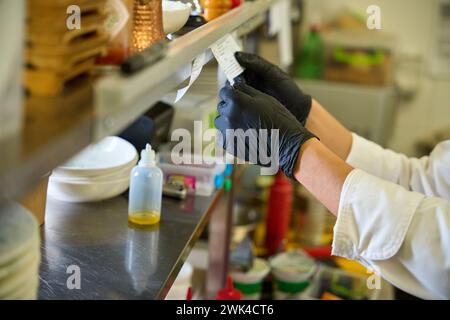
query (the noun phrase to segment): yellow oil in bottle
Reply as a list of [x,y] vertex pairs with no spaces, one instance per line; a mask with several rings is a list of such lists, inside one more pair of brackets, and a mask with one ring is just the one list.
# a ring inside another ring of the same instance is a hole
[[160,212],[156,211],[140,211],[138,212],[133,212],[128,215],[128,220],[132,223],[140,225],[151,225],[159,223],[160,219]]

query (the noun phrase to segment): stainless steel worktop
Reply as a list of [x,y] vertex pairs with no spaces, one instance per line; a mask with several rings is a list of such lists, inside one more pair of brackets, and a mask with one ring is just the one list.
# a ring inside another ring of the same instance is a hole
[[[163,299],[167,293],[189,252],[205,226],[209,216],[220,199],[222,191],[218,191],[209,197],[189,197],[183,201],[163,198],[162,218],[158,228],[137,228],[127,223],[127,199],[122,196],[106,201],[90,204],[71,204],[51,199],[47,201],[46,223],[42,228],[42,257],[39,294],[39,299]],[[79,267],[81,278],[81,289],[68,289],[67,280],[72,283],[74,271],[68,267],[73,265]]]

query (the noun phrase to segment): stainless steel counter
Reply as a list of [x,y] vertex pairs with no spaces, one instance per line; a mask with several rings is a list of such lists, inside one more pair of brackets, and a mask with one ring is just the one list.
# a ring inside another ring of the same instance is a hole
[[[162,218],[158,228],[137,228],[127,223],[127,199],[121,196],[104,202],[89,204],[70,204],[51,199],[47,201],[46,223],[42,228],[42,257],[39,294],[39,299],[163,299],[168,291],[186,258],[207,222],[209,216],[219,201],[223,191],[218,191],[210,197],[190,197],[183,201],[163,198]],[[68,267],[73,265],[79,267],[81,278],[81,289],[68,289],[67,282],[73,283],[73,270]]]

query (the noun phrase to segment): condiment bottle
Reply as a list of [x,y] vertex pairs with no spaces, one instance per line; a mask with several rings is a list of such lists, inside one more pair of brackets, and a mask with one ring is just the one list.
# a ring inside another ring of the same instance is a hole
[[134,53],[139,52],[149,47],[153,44],[164,38],[163,22],[162,17],[162,0],[134,0],[134,17],[133,38],[131,51]]
[[136,167],[131,171],[129,197],[129,205],[128,220],[133,223],[141,225],[150,225],[158,223],[160,221],[162,197],[163,175],[161,169],[156,166],[155,157],[155,152],[148,143],[145,148],[141,153],[141,159]]
[[218,291],[216,298],[216,300],[242,300],[242,296],[241,292],[233,287],[233,283],[232,278],[228,275],[227,280],[226,286],[225,288]]
[[281,248],[288,233],[290,221],[293,197],[293,187],[291,182],[281,171],[277,174],[273,184],[270,189],[266,220],[266,238],[265,245],[268,252],[271,255],[275,253]]

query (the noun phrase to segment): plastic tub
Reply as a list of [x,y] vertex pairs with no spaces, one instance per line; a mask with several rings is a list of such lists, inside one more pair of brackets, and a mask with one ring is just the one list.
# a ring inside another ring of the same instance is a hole
[[251,269],[246,272],[239,272],[237,271],[230,274],[233,279],[233,283],[235,288],[239,290],[242,294],[245,300],[259,300],[261,296],[262,284],[265,277],[266,277],[270,270],[268,263],[264,259],[256,258]]
[[209,167],[185,165],[178,165],[167,163],[159,163],[158,167],[160,167],[164,174],[164,179],[167,181],[170,176],[177,176],[177,175],[195,178],[195,194],[201,196],[210,196],[213,192],[215,190],[217,178],[216,177],[222,174],[225,169],[225,164],[216,164]]
[[363,275],[358,273],[347,272],[347,271],[340,269],[323,266],[321,266],[313,279],[311,285],[302,295],[302,299],[307,300],[318,300],[323,298],[322,296],[324,292],[341,299],[346,299],[359,300],[363,299],[376,300],[379,295],[381,290],[375,290],[377,289],[370,290],[367,286],[367,279],[374,274]]
[[270,260],[270,264],[273,276],[274,276],[274,298],[280,300],[285,299],[292,300],[301,299],[301,294],[310,285],[312,276],[313,276],[316,270],[316,265],[313,259],[307,255],[303,250],[294,250],[279,254]]

